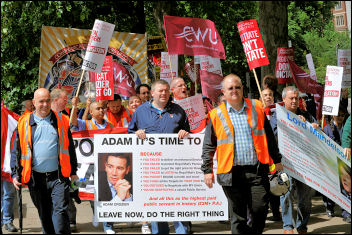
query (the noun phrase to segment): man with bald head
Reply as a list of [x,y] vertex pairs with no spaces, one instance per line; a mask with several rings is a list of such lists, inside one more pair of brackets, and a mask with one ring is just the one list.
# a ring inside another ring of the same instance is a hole
[[[217,167],[217,181],[223,188],[225,194],[229,202],[231,229],[232,233],[252,233],[259,234],[263,232],[268,208],[269,189],[268,172],[275,169],[273,162],[276,164],[276,170],[282,170],[281,157],[270,124],[266,118],[262,104],[259,100],[252,100],[243,97],[243,86],[240,78],[237,75],[231,74],[225,77],[222,83],[222,92],[226,100],[210,112],[210,121],[206,128],[202,152],[203,163],[201,169],[204,173],[204,182],[210,189],[214,184],[213,162],[213,158],[216,151]],[[247,225],[247,209],[248,207],[252,216],[252,226]]]
[[104,115],[105,115],[103,104],[100,102],[95,101],[90,104],[89,111],[93,119],[89,120],[84,120],[77,118],[77,112],[73,112],[77,106],[78,102],[78,100],[75,96],[72,100],[73,107],[73,111],[71,125],[72,123],[72,129],[75,131],[87,130],[102,129],[109,128],[113,128],[113,125],[109,122],[104,119]]
[[[73,141],[69,129],[69,118],[66,116],[51,110],[51,100],[49,91],[44,88],[40,88],[35,91],[33,102],[36,111],[24,115],[19,119],[18,128],[14,146],[20,146],[12,150],[11,164],[13,183],[17,191],[21,185],[28,185],[31,198],[38,211],[41,220],[43,233],[70,233],[70,229],[68,213],[69,190],[70,180],[78,180],[76,173],[77,169],[77,163]],[[20,165],[16,162],[18,153],[20,160]],[[17,176],[17,168],[20,169],[21,174]]]
[[187,91],[187,87],[183,79],[178,77],[171,80],[170,89],[173,95],[174,100],[180,100],[188,97]]

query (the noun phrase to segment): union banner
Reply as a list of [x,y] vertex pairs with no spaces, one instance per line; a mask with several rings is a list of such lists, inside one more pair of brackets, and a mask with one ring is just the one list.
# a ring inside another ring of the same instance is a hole
[[[92,30],[43,26],[41,36],[39,75],[38,86],[46,88],[50,91],[55,88],[61,88],[67,90],[70,97],[75,95],[79,82],[82,70],[82,64]],[[133,81],[136,86],[142,83],[148,83],[147,56],[147,42],[145,34],[141,34],[118,32],[114,32],[109,44],[108,50],[106,56],[111,55],[114,62],[119,64],[126,68],[126,78],[133,79],[129,84]],[[88,81],[89,73],[86,71],[80,90],[80,100],[85,102],[88,92]],[[118,74],[114,72],[114,82],[118,82]],[[96,91],[91,90],[92,93]]]

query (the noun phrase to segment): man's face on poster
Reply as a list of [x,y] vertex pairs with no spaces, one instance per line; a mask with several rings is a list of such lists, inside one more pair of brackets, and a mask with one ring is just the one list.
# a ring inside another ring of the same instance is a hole
[[343,186],[343,187],[349,195],[350,193],[351,195],[351,177],[347,171],[341,166],[340,167],[340,174],[341,174],[340,176],[341,182]]
[[107,162],[105,164],[105,170],[107,174],[108,181],[113,185],[115,185],[118,180],[123,179],[124,179],[125,175],[129,173],[130,169],[130,166],[127,166],[127,159],[121,157],[113,156],[108,156]]

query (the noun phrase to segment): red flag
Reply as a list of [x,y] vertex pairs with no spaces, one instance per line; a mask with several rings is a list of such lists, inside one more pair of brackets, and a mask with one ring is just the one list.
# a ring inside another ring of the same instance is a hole
[[168,16],[164,16],[165,36],[166,34],[167,45],[169,54],[203,55],[208,55],[213,57],[222,59],[226,59],[224,48],[219,34],[216,29],[214,22],[207,19],[194,18],[182,17]]
[[269,64],[269,62],[264,46],[262,39],[256,19],[253,19],[240,22],[237,25],[241,40],[250,70],[252,70],[257,67],[263,66]]
[[320,100],[318,100],[318,106],[316,116],[317,120],[321,119],[322,107],[322,97],[324,97],[324,87],[319,84],[310,77],[305,71],[295,64],[292,60],[288,59],[290,69],[292,77],[297,87],[301,92],[306,93],[317,94],[320,96]]
[[15,129],[17,126],[18,120],[20,116],[4,107],[1,107],[1,180],[12,181],[11,176],[11,170],[10,165],[11,153],[13,142],[13,133]]
[[211,101],[216,102],[218,97],[221,92],[222,87],[221,84],[223,77],[220,75],[215,73],[209,72],[205,70],[200,70],[200,74],[202,89],[202,94],[210,99]]
[[129,72],[124,66],[117,62],[113,62],[114,78],[114,86],[115,94],[119,94],[128,97],[130,97],[137,94],[134,88],[135,87],[135,83],[132,77]]

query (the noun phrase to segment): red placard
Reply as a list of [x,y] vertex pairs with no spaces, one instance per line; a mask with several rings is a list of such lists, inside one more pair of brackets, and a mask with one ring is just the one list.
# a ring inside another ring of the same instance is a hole
[[165,36],[166,34],[167,45],[169,54],[203,55],[207,55],[211,56],[215,58],[226,59],[224,48],[220,37],[213,22],[207,19],[194,18],[182,17],[168,16],[164,16]]
[[294,61],[294,48],[292,47],[289,48],[285,47],[279,47],[281,48],[277,48],[277,53],[276,70],[275,74],[278,79],[278,83],[281,84],[292,83],[293,81],[292,74],[291,76],[290,68],[288,63],[288,59],[292,61]]
[[135,83],[129,71],[121,64],[117,62],[113,62],[114,74],[114,78],[115,94],[119,94],[128,97],[130,97],[137,94],[136,93],[134,87],[135,87]]
[[95,77],[96,91],[96,100],[113,100],[114,98],[114,89],[113,68],[113,63],[112,56],[106,56],[104,62],[101,72],[102,73],[94,73]]
[[263,66],[269,64],[269,62],[264,46],[260,32],[258,26],[256,19],[250,19],[252,20],[242,21],[237,24],[237,25],[241,40],[246,56],[250,71],[251,70],[257,67]]

